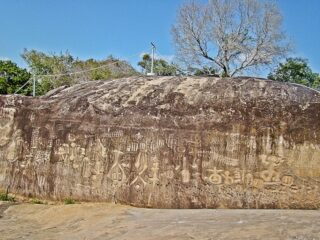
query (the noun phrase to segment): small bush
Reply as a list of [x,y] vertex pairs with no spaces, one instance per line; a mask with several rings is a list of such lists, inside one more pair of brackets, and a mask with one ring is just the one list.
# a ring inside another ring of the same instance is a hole
[[15,202],[15,197],[11,196],[10,195],[6,193],[0,192],[0,201],[6,201]]
[[71,198],[68,198],[64,199],[64,204],[75,204],[75,200]]
[[36,204],[44,204],[44,202],[38,199],[33,199],[32,198],[31,203]]

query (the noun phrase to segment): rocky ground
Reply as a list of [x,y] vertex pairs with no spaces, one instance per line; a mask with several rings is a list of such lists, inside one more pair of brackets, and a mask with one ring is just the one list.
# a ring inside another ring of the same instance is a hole
[[314,210],[215,210],[204,209],[200,210],[186,210],[142,209],[118,205],[102,203],[86,203],[66,205],[33,204],[27,203],[13,205],[2,202],[0,206],[0,239],[30,239],[34,240],[57,239],[150,239],[164,239],[168,240],[175,239],[266,239],[282,239],[303,240],[320,239],[320,211]]

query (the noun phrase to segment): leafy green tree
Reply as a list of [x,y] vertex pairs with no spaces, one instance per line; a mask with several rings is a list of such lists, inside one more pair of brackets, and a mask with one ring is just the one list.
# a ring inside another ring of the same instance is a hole
[[276,81],[296,83],[304,85],[309,87],[318,88],[320,87],[320,77],[318,73],[314,73],[310,67],[309,68],[308,62],[306,59],[298,58],[287,58],[285,63],[280,63],[276,69],[268,75],[268,78]]
[[58,74],[67,73],[71,72],[73,63],[74,61],[74,57],[69,54],[68,52],[57,54],[48,54],[35,50],[30,50],[25,49],[23,53],[21,54],[22,58],[26,61],[30,68],[33,74],[38,75]]
[[312,86],[311,87],[320,91],[320,76],[319,73],[317,77],[312,84]]
[[32,73],[36,75],[37,83],[37,95],[42,95],[53,89],[64,85],[69,86],[79,83],[94,80],[108,80],[112,78],[126,77],[129,76],[136,75],[137,73],[130,64],[124,61],[121,61],[111,56],[104,60],[97,60],[93,59],[83,60],[74,57],[68,52],[57,54],[48,54],[34,50],[27,50],[25,49],[22,55],[23,59],[27,62]]
[[[115,77],[115,73],[114,75],[111,70],[107,67],[103,67],[103,66],[112,65],[113,62],[116,63],[116,61],[120,61],[115,59],[110,57],[110,58],[100,61],[93,59],[89,59],[84,61],[82,60],[78,60],[74,62],[74,70],[77,72],[84,72],[80,74],[77,74],[74,78],[78,79],[77,82],[81,82],[81,79],[100,80],[107,80]],[[92,71],[86,72],[86,70],[90,70],[88,69],[93,69]]]
[[[171,76],[180,75],[181,73],[178,66],[176,64],[172,63],[168,63],[166,60],[162,59],[155,59],[154,62],[154,72],[156,75],[163,76]],[[145,71],[143,72],[151,72],[152,59],[151,58],[149,54],[144,54],[141,61],[137,64]]]
[[[33,50],[27,51],[29,50],[25,49],[21,56],[28,64],[32,74],[36,75],[37,85],[36,90],[38,95],[42,95],[51,90],[60,86],[65,85],[70,86],[74,83],[72,77],[68,74],[72,72],[72,68],[74,59],[68,52],[57,54],[47,54],[39,51]],[[51,75],[59,75],[57,76],[50,76]],[[44,76],[48,74],[49,76]]]
[[[11,61],[4,61],[0,60],[0,94],[11,94],[15,93],[18,89],[28,81],[30,80],[30,73],[25,69],[18,67],[17,64]],[[19,92],[26,95],[30,95],[32,91],[30,87],[26,87]]]
[[201,69],[195,68],[197,69],[191,69],[191,72],[192,70],[194,76],[220,76],[217,74],[217,70],[213,67],[210,67],[206,66]]

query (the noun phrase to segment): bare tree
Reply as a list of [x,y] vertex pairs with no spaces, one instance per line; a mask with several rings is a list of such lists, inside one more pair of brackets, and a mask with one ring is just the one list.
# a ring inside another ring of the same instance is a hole
[[190,66],[195,64],[199,66],[203,66],[210,63],[215,67],[219,69],[223,76],[232,76],[241,74],[246,70],[251,70],[270,65],[277,62],[280,58],[285,57],[290,49],[285,36],[281,29],[282,17],[276,4],[269,1],[260,0],[209,0],[208,4],[201,4],[194,1],[187,3],[181,7],[178,13],[177,21],[172,30],[178,58]]

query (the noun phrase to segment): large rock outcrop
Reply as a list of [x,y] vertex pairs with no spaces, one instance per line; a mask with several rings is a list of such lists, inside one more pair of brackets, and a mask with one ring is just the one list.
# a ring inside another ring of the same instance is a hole
[[176,77],[134,77],[105,82],[96,81],[56,90],[41,98],[34,98],[18,96],[0,96],[0,186],[4,189],[9,187],[9,191],[41,198],[60,199],[68,197],[80,200],[120,202],[137,206],[166,208],[320,208],[320,93],[304,87],[259,79],[245,78],[223,79],[214,78]]

